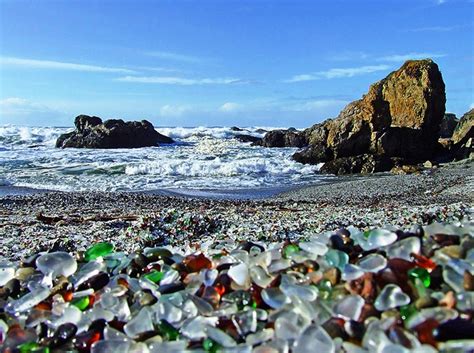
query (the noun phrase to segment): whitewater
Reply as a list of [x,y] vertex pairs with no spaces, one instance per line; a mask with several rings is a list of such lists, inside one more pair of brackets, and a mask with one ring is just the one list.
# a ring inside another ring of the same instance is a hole
[[194,190],[198,196],[198,190],[226,190],[278,188],[318,183],[331,178],[317,173],[318,167],[297,163],[290,158],[297,149],[291,148],[265,148],[238,141],[234,137],[238,134],[245,134],[262,137],[269,128],[254,127],[246,128],[240,131],[227,127],[172,127],[156,128],[157,131],[174,139],[176,143],[168,145],[134,149],[60,149],[55,147],[56,140],[60,134],[74,130],[66,127],[40,127],[0,126],[0,188],[16,187],[43,190],[70,191],[115,191]]

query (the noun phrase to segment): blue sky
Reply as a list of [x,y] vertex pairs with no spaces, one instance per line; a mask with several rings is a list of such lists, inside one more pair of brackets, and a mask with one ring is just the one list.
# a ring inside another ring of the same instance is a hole
[[473,107],[474,52],[473,0],[465,0],[277,1],[254,0],[250,1],[201,0],[197,1],[97,1],[44,1],[0,0],[0,124],[57,125],[70,126],[75,116],[82,113],[107,118],[148,119],[159,126],[235,125],[282,126],[304,127],[336,115],[349,102],[362,96],[371,84],[399,67],[406,59],[432,57],[440,66],[447,88],[447,110],[460,115]]

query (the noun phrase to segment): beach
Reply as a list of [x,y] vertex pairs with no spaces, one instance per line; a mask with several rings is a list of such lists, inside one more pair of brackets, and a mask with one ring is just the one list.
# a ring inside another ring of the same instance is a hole
[[0,197],[0,305],[3,309],[0,327],[4,348],[31,351],[45,349],[105,353],[119,348],[125,352],[230,352],[259,353],[312,352],[316,343],[325,352],[370,353],[400,349],[411,353],[468,352],[473,350],[472,309],[474,282],[472,275],[472,244],[474,183],[473,162],[468,160],[422,171],[418,174],[338,177],[331,183],[299,187],[269,197],[247,200],[238,199],[243,193],[219,193],[210,198],[201,193],[185,196],[167,196],[156,193],[82,192],[44,192]]
[[[331,183],[300,187],[269,197],[252,200],[232,199],[232,192],[214,198],[177,196],[166,196],[150,193],[88,192],[56,192],[11,196],[3,196],[0,200],[0,254],[5,259],[18,260],[33,252],[52,248],[55,243],[60,249],[63,245],[70,251],[83,251],[92,243],[99,241],[108,241],[114,244],[117,250],[131,252],[145,246],[160,246],[164,245],[185,246],[197,241],[221,239],[229,239],[237,243],[242,240],[281,241],[288,239],[303,239],[308,236],[326,231],[334,231],[342,227],[355,226],[365,229],[390,226],[406,228],[416,225],[425,225],[434,221],[456,221],[463,217],[471,218],[474,194],[473,162],[467,161],[422,171],[419,175],[382,175],[342,177]],[[177,222],[168,224],[163,219],[174,211],[181,219],[188,216],[203,217],[203,231],[179,233]]]

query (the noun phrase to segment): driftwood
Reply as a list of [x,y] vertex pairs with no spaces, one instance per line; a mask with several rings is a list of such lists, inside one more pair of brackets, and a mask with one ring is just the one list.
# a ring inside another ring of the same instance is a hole
[[99,222],[104,222],[116,220],[130,221],[134,221],[138,220],[139,216],[137,215],[96,215],[88,217],[85,217],[77,215],[67,215],[63,216],[51,215],[44,215],[43,213],[39,213],[36,217],[37,220],[43,223],[50,225],[54,225],[59,222],[63,222],[67,224],[76,223]]

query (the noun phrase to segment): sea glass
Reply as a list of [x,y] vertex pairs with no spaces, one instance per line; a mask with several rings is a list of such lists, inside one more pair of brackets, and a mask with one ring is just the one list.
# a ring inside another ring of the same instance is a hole
[[410,297],[402,291],[402,289],[398,286],[393,284],[389,284],[385,286],[376,299],[374,304],[376,309],[380,311],[384,311],[393,308],[406,305],[410,303]]
[[87,249],[85,253],[84,252],[84,257],[85,261],[91,261],[96,259],[99,257],[103,257],[107,255],[113,251],[114,247],[111,243],[105,242],[100,242]]
[[37,268],[46,276],[49,276],[53,279],[59,276],[69,277],[76,272],[77,268],[77,263],[75,259],[69,253],[63,252],[53,252],[44,254],[37,258],[36,263]]

